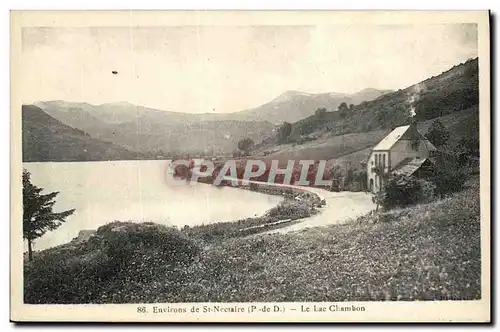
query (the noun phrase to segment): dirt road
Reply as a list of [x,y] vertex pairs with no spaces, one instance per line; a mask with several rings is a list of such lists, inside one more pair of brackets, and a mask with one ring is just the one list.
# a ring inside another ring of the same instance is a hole
[[372,202],[371,195],[363,192],[330,192],[322,189],[314,188],[307,188],[307,189],[316,193],[326,200],[326,205],[321,208],[319,213],[313,216],[304,219],[300,222],[295,224],[268,232],[268,234],[280,232],[282,233],[296,231],[312,227],[317,227],[335,224],[340,224],[368,213],[376,208],[375,204]]
[[[349,220],[366,214],[375,209],[376,205],[372,201],[372,195],[364,192],[332,192],[319,188],[288,185],[279,184],[265,183],[267,185],[271,185],[281,187],[292,187],[312,192],[316,194],[326,201],[326,205],[320,208],[319,213],[310,217],[302,219],[301,221],[288,226],[270,231],[264,234],[291,232],[301,230],[306,228],[326,226],[334,224],[342,224]],[[262,184],[262,182],[254,181],[248,181],[252,183]],[[226,180],[234,180],[234,178],[229,177],[225,177]]]

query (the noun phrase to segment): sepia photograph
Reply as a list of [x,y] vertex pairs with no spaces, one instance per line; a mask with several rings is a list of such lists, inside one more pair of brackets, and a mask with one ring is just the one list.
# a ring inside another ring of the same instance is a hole
[[489,13],[485,11],[440,12],[242,11],[109,11],[12,11],[11,24],[11,319],[17,321],[478,321],[490,321],[490,94]]

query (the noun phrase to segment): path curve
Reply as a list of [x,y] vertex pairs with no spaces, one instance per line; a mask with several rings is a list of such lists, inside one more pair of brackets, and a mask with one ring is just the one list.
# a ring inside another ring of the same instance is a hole
[[[318,213],[310,217],[297,220],[294,224],[281,228],[269,231],[261,234],[284,233],[297,231],[313,227],[319,227],[344,223],[351,219],[354,219],[375,210],[376,206],[372,201],[372,194],[363,192],[331,192],[321,188],[269,183],[249,180],[250,183],[262,184],[279,187],[288,187],[311,192],[317,194],[322,199],[324,199],[326,204],[320,208]],[[226,177],[225,180],[237,180],[233,178]]]

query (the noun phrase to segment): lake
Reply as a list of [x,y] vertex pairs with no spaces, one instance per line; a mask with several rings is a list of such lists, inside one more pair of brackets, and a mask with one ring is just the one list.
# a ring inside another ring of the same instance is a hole
[[59,191],[54,211],[58,212],[63,210],[76,209],[75,213],[59,228],[46,234],[35,241],[34,250],[41,250],[68,242],[78,235],[80,230],[94,230],[101,226],[116,220],[140,222],[148,221],[181,227],[227,221],[231,221],[263,214],[283,200],[279,197],[230,187],[217,187],[199,183],[174,186],[167,184],[164,177],[168,161],[142,161],[74,162],[58,162],[24,163],[23,167],[31,173],[32,184],[44,188],[43,193]]

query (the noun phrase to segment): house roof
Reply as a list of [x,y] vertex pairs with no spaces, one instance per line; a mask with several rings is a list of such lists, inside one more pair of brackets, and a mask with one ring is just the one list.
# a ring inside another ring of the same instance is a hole
[[401,137],[410,127],[410,125],[406,125],[406,126],[397,127],[392,131],[373,148],[373,150],[389,150]]
[[436,150],[435,146],[425,138],[425,136],[420,133],[416,127],[413,127],[414,130],[409,130],[411,127],[411,125],[407,125],[405,126],[401,126],[396,128],[392,131],[373,148],[374,151],[380,150],[385,151],[390,150],[393,146],[395,144],[401,139],[411,139],[411,137],[419,137],[419,139],[422,139],[429,150]]
[[427,158],[419,159],[421,158],[406,158],[400,163],[398,165],[392,172],[393,174],[398,175],[408,175],[408,176],[413,174],[427,162],[427,163],[431,163],[431,161]]

